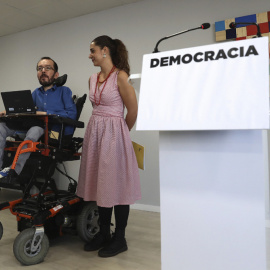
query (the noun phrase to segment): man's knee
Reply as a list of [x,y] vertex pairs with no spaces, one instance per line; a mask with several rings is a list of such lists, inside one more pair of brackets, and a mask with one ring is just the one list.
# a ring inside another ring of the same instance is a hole
[[4,134],[5,132],[6,134],[5,129],[5,123],[1,122],[0,123],[0,136],[3,136]]
[[0,122],[0,139],[6,140],[5,139],[9,136],[8,132],[8,129],[6,125],[6,123]]
[[26,135],[25,140],[29,140],[36,141],[44,134],[44,129],[40,127],[36,126],[32,127],[28,130],[28,131]]

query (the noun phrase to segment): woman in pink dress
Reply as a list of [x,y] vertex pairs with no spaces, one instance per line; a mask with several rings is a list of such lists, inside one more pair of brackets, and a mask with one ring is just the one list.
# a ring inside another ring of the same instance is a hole
[[[77,195],[81,197],[86,201],[96,201],[99,209],[100,232],[94,238],[91,242],[85,244],[84,251],[90,251],[99,250],[99,257],[110,257],[127,250],[127,244],[125,238],[125,229],[127,225],[129,213],[129,205],[133,203],[141,198],[140,184],[138,166],[129,133],[135,123],[137,115],[137,102],[135,92],[133,88],[128,82],[128,78],[130,70],[128,59],[128,53],[124,44],[119,39],[112,39],[107,36],[99,36],[90,45],[90,53],[89,57],[95,66],[99,66],[101,68],[100,72],[91,76],[89,80],[89,97],[93,107],[93,111],[87,127],[84,139],[78,185]],[[114,208],[116,226],[113,238],[111,238],[110,227],[113,208]],[[124,119],[124,109],[126,107],[127,113]]]

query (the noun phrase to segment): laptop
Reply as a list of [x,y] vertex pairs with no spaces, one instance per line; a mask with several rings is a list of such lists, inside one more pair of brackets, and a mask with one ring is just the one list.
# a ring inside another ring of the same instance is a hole
[[32,97],[31,90],[21,90],[17,91],[1,92],[1,94],[4,105],[6,111],[6,115],[21,114],[35,114],[36,112],[35,106]]

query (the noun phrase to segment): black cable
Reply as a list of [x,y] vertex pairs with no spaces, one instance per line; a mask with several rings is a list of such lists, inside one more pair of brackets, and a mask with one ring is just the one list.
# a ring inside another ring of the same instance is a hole
[[71,183],[71,179],[74,183],[77,183],[77,181],[68,175],[64,164],[62,162],[62,164],[64,168],[65,172],[64,172],[57,167],[56,166],[56,170],[60,172],[60,173],[68,178]]

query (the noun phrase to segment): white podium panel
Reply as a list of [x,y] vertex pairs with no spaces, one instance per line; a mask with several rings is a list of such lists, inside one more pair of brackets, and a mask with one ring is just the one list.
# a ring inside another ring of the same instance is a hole
[[146,55],[143,60],[138,116],[136,130],[160,130],[160,183],[161,205],[161,248],[162,270],[266,270],[265,215],[264,189],[267,178],[264,157],[262,129],[269,129],[269,63],[268,38],[259,38],[240,41],[223,43]]
[[144,55],[142,73],[137,126],[137,130],[222,130],[255,129],[269,129],[269,66],[268,37],[233,42],[229,42],[152,54]]
[[262,131],[244,130],[246,131],[214,131],[160,132],[160,181],[161,203],[161,231],[162,270],[262,270],[266,270],[265,231],[265,206],[264,199],[265,175]]

